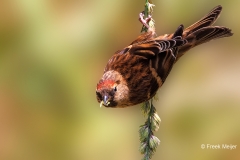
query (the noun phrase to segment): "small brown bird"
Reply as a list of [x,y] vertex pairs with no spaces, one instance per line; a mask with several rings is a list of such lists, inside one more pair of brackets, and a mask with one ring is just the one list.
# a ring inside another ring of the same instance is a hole
[[[122,108],[142,103],[152,98],[163,84],[176,61],[188,50],[196,46],[214,39],[232,36],[231,30],[228,28],[220,26],[212,26],[219,16],[222,9],[220,5],[214,8],[204,17],[192,25],[185,29],[183,29],[183,25],[179,26],[175,33],[156,37],[155,31],[148,29],[150,31],[142,34],[128,46],[121,50],[116,52],[109,60],[105,68],[103,76],[97,85],[96,92],[97,99],[101,106],[103,105],[107,107]],[[146,21],[149,21],[149,17],[144,23],[142,17],[140,17],[144,25],[148,27]]]

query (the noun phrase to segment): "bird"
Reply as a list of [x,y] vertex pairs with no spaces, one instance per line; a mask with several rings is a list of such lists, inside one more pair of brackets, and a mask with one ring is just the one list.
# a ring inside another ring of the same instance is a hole
[[96,97],[101,107],[102,105],[109,108],[123,108],[143,103],[149,100],[155,96],[159,88],[162,86],[175,63],[190,49],[204,43],[217,39],[225,37],[229,37],[233,35],[231,29],[223,26],[213,26],[214,23],[218,18],[222,10],[222,6],[218,5],[211,10],[211,11],[198,21],[186,28],[182,25],[179,26],[173,34],[165,34],[160,36],[156,36],[155,29],[150,29],[147,23],[151,17],[144,19],[143,17],[143,13],[140,13],[140,21],[145,27],[149,28],[148,32],[143,33],[139,36],[128,46],[114,53],[107,63],[101,78],[97,84],[96,91]]

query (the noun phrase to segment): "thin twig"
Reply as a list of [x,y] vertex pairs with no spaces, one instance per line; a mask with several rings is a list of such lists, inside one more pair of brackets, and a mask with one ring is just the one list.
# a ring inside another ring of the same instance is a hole
[[[145,121],[144,125],[141,125],[139,131],[141,145],[140,148],[140,153],[144,155],[143,160],[150,160],[156,150],[157,146],[160,144],[160,140],[155,136],[154,136],[153,132],[158,130],[159,128],[160,122],[161,120],[156,111],[156,109],[153,104],[153,99],[151,99],[148,101],[143,103],[142,108],[142,110],[145,116],[147,116],[146,123]],[[151,0],[146,0],[145,4],[145,8],[143,13],[145,18],[152,16],[153,8],[154,5],[149,1]],[[151,19],[145,22],[149,23],[146,25],[143,25],[141,32],[145,31],[146,32],[147,32],[149,28],[155,28],[154,27],[154,21],[151,17]],[[146,26],[150,27],[148,28]]]

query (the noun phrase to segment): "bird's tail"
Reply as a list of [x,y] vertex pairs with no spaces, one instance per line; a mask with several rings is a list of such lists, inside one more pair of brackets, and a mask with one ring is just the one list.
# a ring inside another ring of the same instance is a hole
[[233,34],[231,31],[231,29],[221,26],[212,26],[219,16],[221,12],[222,8],[223,7],[219,5],[214,8],[206,15],[201,19],[195,23],[185,29],[183,33],[183,39],[186,39],[188,42],[184,45],[179,48],[179,52],[177,58],[178,59],[187,51],[192,48],[203,43],[205,43],[211,40],[217,39],[220,38],[232,36]]

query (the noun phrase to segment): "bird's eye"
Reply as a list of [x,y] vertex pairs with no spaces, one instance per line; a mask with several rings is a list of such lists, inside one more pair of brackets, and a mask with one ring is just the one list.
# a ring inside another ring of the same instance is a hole
[[117,91],[117,87],[115,85],[114,89],[115,93]]

